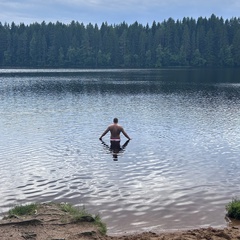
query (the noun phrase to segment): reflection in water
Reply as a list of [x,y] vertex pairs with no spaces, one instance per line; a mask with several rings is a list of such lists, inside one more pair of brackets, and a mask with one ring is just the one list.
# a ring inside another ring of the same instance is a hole
[[121,147],[120,141],[110,141],[110,146],[107,144],[102,140],[101,141],[102,143],[107,150],[113,155],[113,159],[114,161],[118,161],[118,155],[123,152],[124,152],[124,151],[128,144],[130,140],[127,140]]
[[[146,70],[77,71],[77,73],[47,70],[49,74],[43,74],[39,69],[37,74],[14,70],[14,77],[10,74],[12,70],[0,70],[0,174],[2,183],[0,186],[0,207],[2,214],[13,206],[32,202],[65,201],[75,205],[83,205],[93,213],[100,213],[107,225],[110,233],[118,233],[128,231],[139,231],[157,228],[166,229],[180,229],[186,227],[225,226],[225,205],[240,192],[240,122],[239,117],[240,95],[239,69],[225,70],[178,69]],[[107,122],[114,115],[119,116],[128,130],[132,138],[137,140],[134,144],[111,146],[110,142],[100,144],[95,134],[103,131],[102,123]],[[108,161],[112,158],[121,162]]]

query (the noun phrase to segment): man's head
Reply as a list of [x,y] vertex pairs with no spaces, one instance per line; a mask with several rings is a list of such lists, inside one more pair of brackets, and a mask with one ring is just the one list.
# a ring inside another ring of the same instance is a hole
[[118,118],[114,118],[113,121],[116,125],[118,122]]

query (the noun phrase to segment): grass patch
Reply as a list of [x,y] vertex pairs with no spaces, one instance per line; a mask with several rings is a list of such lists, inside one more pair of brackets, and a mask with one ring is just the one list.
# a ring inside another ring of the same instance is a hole
[[33,204],[23,205],[25,206],[19,205],[21,206],[16,206],[8,212],[10,216],[14,215],[19,216],[31,215],[34,214],[37,209],[37,204],[35,204],[31,203]]
[[240,220],[240,200],[236,198],[234,199],[229,203],[226,205],[227,215],[228,217],[233,218],[239,220]]
[[107,232],[107,228],[105,223],[103,222],[102,221],[100,215],[96,215],[94,219],[95,219],[95,223],[98,227],[99,230],[101,234],[105,235]]
[[74,207],[70,204],[66,203],[61,204],[63,203],[59,204],[60,209],[63,211],[68,213],[73,216],[79,214],[80,214],[84,215],[85,213],[84,211],[80,211],[78,208]]
[[37,209],[40,213],[45,208],[45,211],[49,209],[46,208],[48,206],[52,206],[53,209],[58,210],[58,212],[64,212],[67,214],[59,221],[64,221],[72,223],[76,223],[87,222],[90,224],[94,224],[97,228],[100,233],[104,235],[106,234],[107,230],[106,225],[101,219],[99,215],[93,216],[92,214],[88,213],[84,207],[83,208],[79,208],[75,207],[70,204],[66,203],[62,204],[50,203],[46,205],[37,204],[31,203],[33,204],[15,206],[15,207],[8,212],[9,216],[7,217],[18,216],[30,216],[36,213]]
[[80,222],[84,220],[82,219],[88,219],[87,221],[91,222],[97,226],[101,234],[105,235],[107,231],[106,223],[102,222],[100,215],[93,216],[92,214],[88,213],[84,207],[83,208],[79,208],[75,207],[70,204],[66,203],[63,204],[59,204],[60,209],[65,212],[69,213],[72,217],[74,222]]

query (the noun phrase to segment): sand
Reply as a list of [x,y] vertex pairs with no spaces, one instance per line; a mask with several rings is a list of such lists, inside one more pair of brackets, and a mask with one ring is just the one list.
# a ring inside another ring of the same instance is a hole
[[12,216],[11,218],[7,218],[0,221],[0,240],[77,240],[81,239],[110,240],[168,240],[172,239],[177,240],[196,240],[194,239],[202,240],[206,239],[207,240],[236,239],[240,240],[240,226],[233,226],[222,229],[210,228],[204,228],[170,232],[162,232],[162,229],[159,229],[158,233],[150,232],[136,233],[136,234],[116,236],[102,235],[95,224],[89,219],[84,219],[78,222],[71,221],[71,217],[68,213],[64,212],[57,207],[57,205],[51,204],[42,204],[34,215],[22,217]]

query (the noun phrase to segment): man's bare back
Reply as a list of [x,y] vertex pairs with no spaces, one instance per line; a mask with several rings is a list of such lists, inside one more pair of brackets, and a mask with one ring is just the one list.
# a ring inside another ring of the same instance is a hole
[[113,123],[115,124],[110,125],[108,128],[111,134],[111,139],[120,139],[120,134],[123,130],[123,129],[120,125]]
[[113,122],[114,123],[109,126],[108,127],[103,133],[100,137],[99,139],[102,140],[103,135],[104,136],[110,131],[111,134],[110,139],[111,140],[120,140],[120,135],[122,132],[124,136],[130,140],[131,139],[128,135],[124,130],[123,127],[118,124],[118,119],[116,118],[114,118]]

